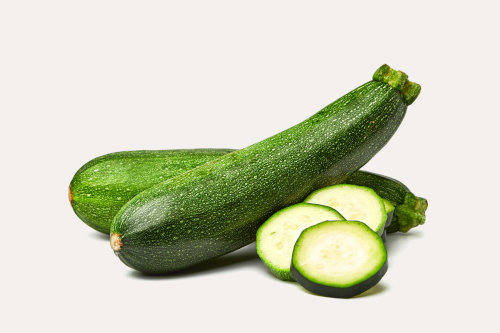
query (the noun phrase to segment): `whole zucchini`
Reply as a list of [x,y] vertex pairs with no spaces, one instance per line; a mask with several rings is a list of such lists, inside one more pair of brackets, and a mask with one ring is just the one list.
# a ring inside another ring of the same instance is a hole
[[111,247],[123,262],[134,269],[149,273],[164,273],[176,271],[235,250],[254,241],[257,228],[274,212],[286,206],[302,201],[308,193],[327,184],[339,183],[370,160],[390,139],[402,121],[408,105],[412,103],[420,91],[420,86],[407,80],[407,76],[384,65],[374,74],[374,79],[345,95],[300,124],[253,145],[218,158],[143,191],[123,206],[116,216],[111,226]]
[[399,232],[407,232],[411,229],[419,225],[424,224],[425,220],[425,212],[428,206],[427,200],[423,198],[415,196],[406,185],[392,178],[369,172],[357,172],[352,174],[343,182],[350,184],[368,186],[375,190],[376,193],[385,199],[389,200],[395,207],[390,225],[386,229],[388,233]]
[[179,149],[171,150],[127,151],[108,154],[95,158],[84,165],[76,172],[69,186],[69,200],[77,216],[88,225],[98,231],[109,234],[111,222],[116,214],[123,205],[137,194],[150,187],[234,150],[228,149]]
[[[127,151],[108,154],[96,158],[83,165],[77,172],[70,183],[69,192],[70,202],[77,216],[88,225],[98,231],[109,234],[111,223],[114,217],[123,205],[139,193],[153,186],[216,158],[234,151],[234,149],[217,149],[194,149]],[[399,219],[406,222],[399,223],[391,228],[389,232],[403,231],[399,228],[408,230],[421,224],[425,221],[425,211],[427,204],[425,199],[416,197],[400,182],[388,177],[364,171],[360,170],[354,172],[343,182],[372,188],[381,196],[397,207],[404,205],[399,210]],[[406,192],[410,193],[405,203]]]

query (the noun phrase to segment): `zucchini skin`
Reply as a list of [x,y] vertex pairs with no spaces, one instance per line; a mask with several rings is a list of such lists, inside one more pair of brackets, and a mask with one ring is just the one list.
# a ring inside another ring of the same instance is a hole
[[179,149],[177,150],[150,150],[117,152],[98,157],[83,165],[76,173],[70,183],[69,190],[69,197],[72,208],[78,217],[88,225],[98,231],[109,234],[111,222],[116,214],[125,203],[142,191],[154,185],[191,169],[202,164],[233,151],[229,149]]
[[425,223],[425,213],[428,206],[428,202],[425,198],[417,197],[410,191],[408,187],[399,181],[386,176],[364,171],[360,171],[351,174],[344,182],[350,184],[371,187],[380,196],[390,201],[395,207],[390,224],[386,227],[387,233],[402,232],[407,232],[411,229]]
[[111,227],[111,245],[117,256],[127,265],[139,271],[154,274],[174,272],[232,251],[254,242],[257,229],[273,212],[303,200],[310,192],[327,184],[341,183],[349,174],[357,170],[374,156],[390,139],[403,119],[408,105],[402,92],[388,84],[373,80],[350,92],[298,125],[244,149],[230,153],[145,190],[126,203],[115,217]]
[[[89,226],[100,232],[108,234],[114,217],[123,205],[139,193],[151,187],[200,165],[234,151],[234,149],[215,148],[205,149],[148,150],[116,152],[98,157],[88,162],[78,170],[70,184],[69,190],[70,202],[74,211],[79,218]],[[358,170],[351,174],[344,182],[351,184],[370,187],[381,196],[397,206],[404,205],[404,197],[409,190],[404,184],[387,176],[379,175],[366,171]],[[421,224],[425,219],[426,200],[422,198],[417,198],[421,205],[419,211],[407,204],[405,209],[399,209],[401,215],[411,222],[406,225],[411,228]],[[390,224],[394,211],[390,211],[387,216],[386,231]],[[93,172],[97,168],[107,170],[105,174]],[[388,232],[401,231],[399,226]]]
[[290,269],[292,277],[302,286],[306,289],[316,294],[324,296],[339,298],[350,298],[360,294],[376,285],[382,278],[388,270],[388,262],[386,261],[380,270],[375,274],[366,280],[356,285],[346,288],[342,288],[322,285],[309,280],[300,273],[292,264]]

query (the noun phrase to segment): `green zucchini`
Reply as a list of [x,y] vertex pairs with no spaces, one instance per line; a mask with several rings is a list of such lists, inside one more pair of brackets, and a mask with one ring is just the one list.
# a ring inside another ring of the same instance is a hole
[[135,195],[152,186],[189,170],[197,166],[233,151],[229,149],[180,149],[178,150],[171,150],[127,151],[108,154],[94,159],[82,166],[76,173],[69,186],[69,200],[77,216],[88,225],[98,231],[109,234],[112,220],[121,207]]
[[[88,162],[77,171],[69,186],[69,196],[70,202],[77,216],[88,225],[98,231],[109,234],[112,220],[123,205],[143,190],[221,156],[234,151],[234,149],[215,149],[208,149],[148,150],[140,151],[127,151],[108,154],[96,158]],[[373,188],[380,196],[382,192],[390,197],[394,197],[388,189],[401,187],[401,183],[393,179],[364,171],[358,170],[351,175],[345,182]],[[384,197],[388,218],[386,229],[390,224],[390,220],[395,207]],[[384,181],[380,181],[378,177],[383,177]]]
[[123,262],[134,269],[148,273],[164,273],[177,271],[237,249],[254,241],[257,229],[272,213],[282,208],[301,201],[312,191],[327,184],[340,183],[350,174],[368,162],[390,139],[403,119],[408,105],[412,103],[420,90],[420,86],[407,80],[407,76],[384,65],[375,74],[373,79],[342,97],[300,124],[244,149],[227,154],[143,191],[126,203],[116,215],[111,226],[111,247]]
[[357,220],[363,222],[379,235],[382,235],[387,221],[387,212],[383,200],[373,189],[363,186],[348,184],[339,184],[319,189],[310,194],[303,202],[332,207],[348,220]]
[[386,227],[387,233],[399,232],[407,232],[411,229],[425,223],[425,213],[428,206],[427,200],[423,198],[415,196],[408,188],[408,187],[399,181],[391,178],[374,173],[364,171],[353,173],[343,182],[349,184],[367,186],[372,188],[382,197],[390,201],[395,207],[390,225]]
[[362,293],[378,283],[388,269],[386,249],[381,238],[364,223],[357,221],[326,221],[307,228],[299,236],[293,250],[291,266],[291,273],[294,279],[306,289],[320,295],[341,298],[348,298]]
[[332,208],[326,206],[306,203],[299,203],[294,205],[287,207],[275,213],[265,222],[259,227],[256,237],[256,245],[257,253],[262,260],[274,275],[280,279],[289,281],[293,280],[290,274],[290,264],[294,245],[301,232],[306,228],[315,224],[328,220],[346,220],[339,212]]

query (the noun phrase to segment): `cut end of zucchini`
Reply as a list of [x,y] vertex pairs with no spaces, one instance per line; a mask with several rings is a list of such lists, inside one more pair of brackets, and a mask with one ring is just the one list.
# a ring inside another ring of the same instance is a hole
[[68,189],[68,196],[70,204],[72,204],[73,200],[73,194],[72,196],[71,185]]
[[425,215],[425,212],[428,207],[428,202],[425,198],[419,197],[414,197],[416,198],[415,209],[420,212],[420,213]]
[[121,234],[112,233],[111,236],[110,240],[111,248],[114,250],[112,251],[118,252],[123,249],[123,244],[121,238]]
[[404,72],[392,69],[389,65],[384,64],[375,72],[373,76],[373,80],[388,84],[395,89],[399,90],[402,94],[407,104],[408,105],[412,104],[418,96],[421,90],[421,86],[414,82],[408,80],[408,76]]

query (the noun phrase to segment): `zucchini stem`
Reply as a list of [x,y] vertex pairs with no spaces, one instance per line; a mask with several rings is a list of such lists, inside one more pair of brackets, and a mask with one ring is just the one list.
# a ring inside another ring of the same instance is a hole
[[392,69],[391,67],[384,63],[373,75],[373,80],[387,84],[393,88],[399,90],[402,94],[407,105],[411,104],[415,101],[419,94],[421,90],[421,86],[417,83],[408,80],[408,76],[404,72]]

